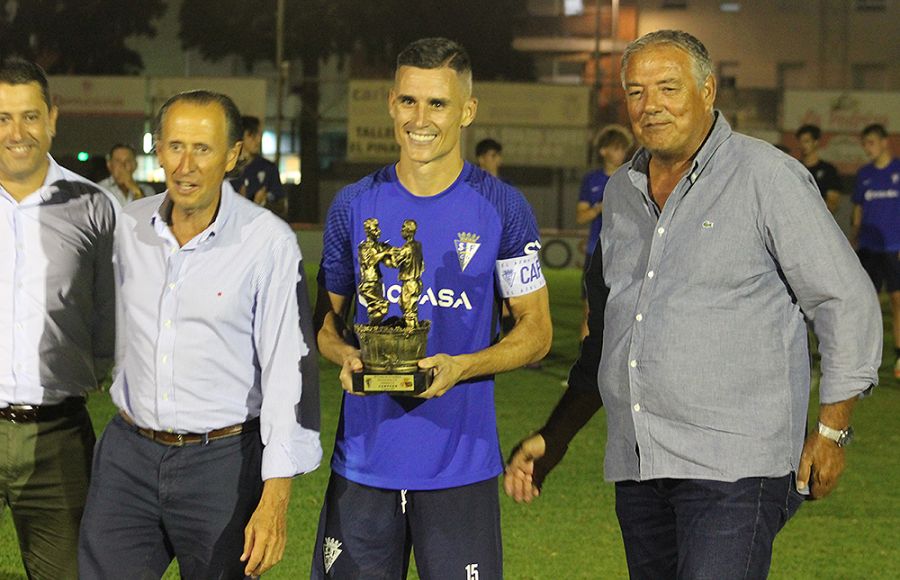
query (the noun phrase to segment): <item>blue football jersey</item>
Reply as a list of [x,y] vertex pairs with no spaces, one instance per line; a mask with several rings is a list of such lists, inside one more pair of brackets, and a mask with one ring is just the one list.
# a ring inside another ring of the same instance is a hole
[[[596,203],[603,201],[603,196],[605,188],[610,176],[601,168],[587,173],[583,178],[579,196],[579,200],[587,203],[592,206]],[[589,234],[586,246],[586,252],[587,256],[591,256],[599,239],[602,226],[602,212],[591,222]]]
[[880,169],[871,164],[862,167],[858,172],[853,202],[863,208],[862,217],[858,237],[859,248],[877,252],[900,252],[900,159],[895,158],[885,167]]
[[[496,309],[500,287],[513,282],[530,292],[544,285],[537,260],[527,260],[531,267],[518,267],[523,262],[510,259],[535,255],[540,246],[538,229],[532,210],[519,191],[466,162],[458,179],[446,190],[432,197],[415,197],[399,183],[394,166],[388,166],[339,192],[327,215],[319,280],[329,291],[356,300],[356,322],[366,323],[366,308],[356,295],[359,273],[357,247],[365,238],[363,223],[367,218],[378,218],[382,241],[395,246],[402,245],[401,225],[407,218],[417,222],[416,240],[421,242],[424,260],[423,287],[419,302],[419,318],[431,321],[427,353],[468,354],[489,347],[496,336]],[[492,376],[458,383],[442,397],[428,400],[379,394],[362,397],[345,395],[331,468],[343,477],[360,484],[390,489],[439,489],[465,485],[497,476],[503,467],[496,427]],[[401,288],[396,270],[382,265],[385,294],[390,302],[388,316],[402,316],[398,305]],[[498,259],[517,266],[497,270]]]

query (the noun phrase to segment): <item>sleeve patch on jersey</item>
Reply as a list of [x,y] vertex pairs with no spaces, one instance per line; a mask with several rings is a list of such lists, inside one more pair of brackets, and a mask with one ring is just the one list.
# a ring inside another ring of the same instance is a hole
[[524,295],[535,291],[545,286],[546,282],[542,272],[540,261],[538,252],[522,256],[496,261],[496,268],[501,296],[505,298],[510,298]]

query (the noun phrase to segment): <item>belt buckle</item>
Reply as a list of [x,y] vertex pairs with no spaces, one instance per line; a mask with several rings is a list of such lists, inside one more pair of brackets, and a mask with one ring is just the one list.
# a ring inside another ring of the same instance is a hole
[[177,434],[176,435],[176,443],[175,445],[179,447],[183,447],[185,445],[184,438],[184,434],[179,433]]
[[37,409],[31,405],[11,405],[7,407],[8,419],[11,423],[16,424],[33,421],[37,414]]

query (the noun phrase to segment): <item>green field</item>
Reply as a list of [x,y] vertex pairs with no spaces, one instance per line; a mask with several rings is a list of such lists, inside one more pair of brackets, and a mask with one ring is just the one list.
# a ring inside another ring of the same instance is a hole
[[[787,579],[843,579],[900,578],[900,488],[893,479],[900,476],[897,450],[900,446],[900,387],[891,374],[892,348],[887,348],[880,386],[875,395],[857,405],[854,420],[857,437],[848,451],[848,467],[837,491],[827,500],[806,504],[777,539],[771,577]],[[602,451],[605,438],[605,417],[601,411],[574,441],[566,458],[545,484],[543,497],[530,506],[519,506],[504,498],[502,503],[506,578],[513,579],[598,579],[627,577],[622,545],[613,509],[613,486],[602,480]],[[500,438],[505,451],[531,430],[540,426],[562,391],[560,383],[577,353],[577,332],[581,314],[578,286],[581,272],[574,270],[548,271],[555,331],[553,347],[541,370],[520,370],[498,377],[496,392]],[[319,510],[328,475],[327,463],[313,474],[295,479],[289,526],[289,541],[285,559],[266,578],[307,578]],[[330,456],[339,405],[336,368],[327,364],[322,371],[323,444],[326,458]],[[0,578],[24,578],[10,516],[6,511],[0,518]],[[106,393],[92,395],[89,405],[99,430],[115,412]]]

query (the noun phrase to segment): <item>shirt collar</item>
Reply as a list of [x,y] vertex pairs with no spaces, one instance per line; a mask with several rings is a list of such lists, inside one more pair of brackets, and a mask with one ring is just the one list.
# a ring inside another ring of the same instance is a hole
[[[48,153],[48,169],[44,180],[41,186],[33,192],[21,200],[18,205],[38,205],[41,203],[49,201],[58,189],[56,183],[65,179],[62,169]],[[2,192],[12,198],[10,194],[3,189]]]
[[[218,209],[212,223],[202,232],[183,247],[189,249],[213,241],[224,226],[233,211],[235,192],[228,180],[223,180],[220,191],[220,200]],[[162,198],[150,218],[150,224],[161,237],[170,238],[172,235],[168,225],[172,209],[172,204],[167,191],[158,197]]]
[[714,112],[715,117],[713,127],[711,132],[695,157],[690,178],[693,183],[709,162],[717,150],[724,142],[730,138],[733,132],[728,122],[720,111],[716,110]]
[[[705,141],[695,156],[690,172],[686,177],[694,182],[708,163],[719,146],[729,138],[733,131],[724,116],[719,110],[714,110],[714,122],[711,130]],[[628,166],[629,172],[637,172],[649,176],[649,164],[651,153],[642,147],[635,154]]]

